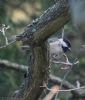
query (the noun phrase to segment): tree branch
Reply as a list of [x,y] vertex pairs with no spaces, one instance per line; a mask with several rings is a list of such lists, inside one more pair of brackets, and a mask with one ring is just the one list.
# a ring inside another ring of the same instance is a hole
[[9,69],[18,71],[23,72],[27,72],[28,68],[27,66],[14,63],[11,62],[7,60],[1,60],[0,58],[0,68],[5,69]]
[[[23,72],[27,72],[28,67],[27,66],[14,63],[11,62],[6,60],[0,60],[0,68],[5,69],[3,68],[17,71]],[[70,92],[73,92],[71,93],[75,95],[75,93],[77,97],[85,97],[85,91],[82,89],[83,90],[79,89],[81,90],[77,89],[74,88],[77,88],[70,83],[66,81],[64,81],[63,84],[62,84],[65,89],[76,89],[75,90]],[[49,77],[49,82],[60,85],[61,84],[63,80],[61,78],[51,75]],[[68,91],[70,90],[66,90]],[[61,91],[62,91],[62,90],[61,89]],[[63,91],[64,91],[64,90],[63,89]]]
[[[84,87],[82,87],[82,89],[81,89],[77,88],[79,89],[75,89],[76,87],[69,83],[70,82],[64,81],[63,84],[62,81],[63,81],[61,78],[53,76],[54,75],[50,75],[49,78],[49,82],[51,82],[59,85],[62,83],[62,88],[63,87],[66,89],[72,89],[73,91],[70,92],[74,95],[76,96],[74,97],[78,97],[81,98],[85,97],[85,89],[84,90],[83,88],[85,88],[85,85]],[[68,91],[69,90],[67,90],[67,91]],[[73,90],[73,89],[74,89],[74,90]]]
[[17,40],[22,40],[30,44],[30,43],[34,44],[33,43],[35,44],[38,43],[38,45],[41,41],[46,40],[46,39],[57,31],[68,22],[70,18],[68,12],[68,7],[67,0],[59,0],[58,3],[55,4],[51,7],[46,10],[40,17],[35,20],[32,21],[27,27],[21,35],[17,36]]

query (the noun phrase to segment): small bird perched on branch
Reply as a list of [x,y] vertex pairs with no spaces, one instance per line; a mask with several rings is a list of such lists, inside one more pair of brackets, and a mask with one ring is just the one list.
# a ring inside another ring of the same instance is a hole
[[[66,54],[66,52],[71,50],[71,45],[69,41],[70,40],[59,38],[61,39],[52,38],[52,41],[49,42],[49,50],[50,58],[56,59],[60,59],[64,54],[65,52]],[[56,39],[56,40],[55,41],[55,39]]]
[[48,48],[49,48],[50,59],[53,60],[51,59],[56,59],[56,60],[61,58],[66,52],[71,50],[71,44],[69,40],[64,38],[63,34],[61,39],[60,37],[59,39],[55,37],[48,40],[48,44],[49,44]]

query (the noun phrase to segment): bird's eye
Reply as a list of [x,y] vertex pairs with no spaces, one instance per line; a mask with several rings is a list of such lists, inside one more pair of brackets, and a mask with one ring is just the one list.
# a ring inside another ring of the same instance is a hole
[[72,51],[70,50],[72,49],[64,46],[62,46],[62,48],[64,52],[64,53],[68,51]]

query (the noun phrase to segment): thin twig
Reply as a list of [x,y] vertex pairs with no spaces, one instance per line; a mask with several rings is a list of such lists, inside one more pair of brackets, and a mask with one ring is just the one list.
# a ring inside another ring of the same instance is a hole
[[[55,84],[59,86],[60,86],[60,85],[62,81],[62,79],[56,76],[50,74],[49,78],[49,82],[53,84]],[[71,91],[72,96],[73,95],[75,95],[75,97],[81,98],[85,98],[85,89],[79,89],[81,90],[77,90]],[[66,89],[70,89],[79,88],[83,86],[85,86],[85,85],[82,85],[79,87],[75,86],[66,80],[63,82],[62,89],[68,90]]]
[[15,40],[6,45],[0,47],[0,49],[6,48],[7,47],[16,42],[18,40]]
[[62,29],[62,39],[64,39],[64,26]]
[[[79,87],[71,89],[60,89],[56,91],[58,92],[69,92],[81,89],[84,89],[85,87],[85,86],[80,86],[82,87]],[[50,91],[54,91],[55,92],[54,90],[49,88],[45,85],[46,86],[41,86],[39,87],[44,87],[48,90]]]
[[[69,68],[64,76],[62,81],[60,85],[60,90],[61,90],[63,83],[68,75],[71,71],[72,70],[72,66],[70,67]],[[60,91],[58,91],[55,97],[55,100],[58,98],[59,92]]]
[[16,42],[16,39],[13,41],[9,43],[8,40],[8,39],[5,32],[7,31],[5,30],[7,30],[11,27],[9,26],[4,25],[6,24],[2,24],[2,29],[1,27],[0,31],[3,35],[5,39],[5,45],[1,46],[0,49],[6,48],[7,47],[12,44]]
[[[63,80],[60,85],[60,90],[61,90],[63,83],[68,75],[71,71],[73,67],[73,65],[78,64],[79,63],[78,59],[76,62],[71,63],[68,59],[68,58],[64,53],[64,55],[66,58],[66,62],[58,61],[50,61],[51,63],[58,64],[62,64],[67,66],[71,66],[69,67],[68,68],[68,69],[66,73],[63,78]],[[55,97],[55,100],[57,99],[59,93],[58,91]]]
[[8,45],[8,39],[5,32],[7,31],[5,30],[7,30],[11,27],[9,26],[4,25],[6,24],[2,24],[2,29],[1,27],[0,32],[2,32],[3,36],[4,36],[6,45]]
[[[66,74],[64,75],[64,77],[63,77],[63,81],[61,82],[61,84],[60,84],[60,90],[62,88],[63,83],[68,75],[72,71],[73,65],[79,63],[79,61],[77,61],[73,63],[70,63],[70,61],[68,60],[68,57],[65,55],[66,56],[66,62],[67,64],[64,63],[65,65],[68,66],[70,65],[69,69],[67,70]],[[57,99],[59,92],[57,92],[56,96],[55,96],[55,100]],[[68,64],[70,64],[68,65]]]
[[79,63],[79,61],[74,62],[74,63],[67,62],[57,61],[49,61],[55,64],[62,64],[70,66],[74,65]]

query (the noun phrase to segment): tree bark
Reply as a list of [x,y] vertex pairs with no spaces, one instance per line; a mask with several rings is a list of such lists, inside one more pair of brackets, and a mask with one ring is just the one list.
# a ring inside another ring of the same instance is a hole
[[44,89],[39,86],[42,86],[45,81],[45,84],[48,78],[48,69],[49,65],[48,67],[47,52],[47,48],[44,42],[46,39],[57,31],[63,26],[64,26],[64,24],[68,22],[70,18],[69,19],[68,8],[67,0],[60,0],[59,2],[55,4],[51,7],[46,10],[40,17],[30,23],[25,30],[21,35],[17,36],[17,40],[19,40],[23,41],[24,44],[30,45],[30,46],[32,50],[32,54],[33,56],[31,60],[32,60],[32,63],[30,68],[31,74],[30,76],[28,73],[28,76],[24,82],[23,84],[18,91],[18,93],[17,91],[12,99],[13,100],[37,100],[41,94],[43,90]]
[[42,41],[45,40],[57,31],[62,27],[69,21],[70,17],[68,11],[68,5],[67,0],[59,0],[58,3],[54,4],[53,6],[49,8],[38,18],[32,21],[27,27],[21,35],[17,36],[17,40],[22,40],[26,42],[28,43],[26,44],[35,44],[33,45],[38,44]]
[[29,92],[29,90],[26,91],[26,95],[25,95],[23,100],[37,100],[37,98],[41,95],[43,88],[39,87],[42,86],[43,86],[44,82],[46,82],[48,75],[48,64],[47,57],[46,53],[47,51],[44,44],[40,45],[42,46],[38,46],[33,49],[33,55],[34,59],[33,64],[33,68],[32,79],[30,87],[31,87]]

